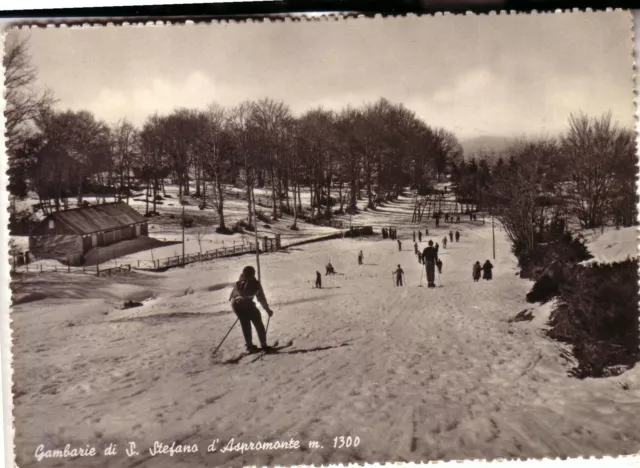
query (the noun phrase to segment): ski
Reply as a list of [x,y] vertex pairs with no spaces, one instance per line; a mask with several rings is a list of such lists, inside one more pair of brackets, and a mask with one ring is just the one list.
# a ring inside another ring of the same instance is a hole
[[255,362],[262,359],[265,355],[270,354],[276,354],[281,350],[291,347],[294,343],[292,339],[290,341],[282,345],[278,345],[278,342],[274,343],[274,345],[268,350],[267,351],[263,350],[261,351],[259,356],[252,360],[251,362]]
[[[283,345],[279,345],[279,341],[275,341],[273,345],[271,346],[269,351],[265,351],[258,349],[254,352],[250,352],[246,351],[234,357],[218,362],[224,365],[237,364],[245,358],[254,355],[258,355],[257,358],[250,362],[254,362],[261,358],[265,354],[277,353],[279,350],[287,348],[294,345],[292,340]],[[211,358],[214,358],[213,354]]]

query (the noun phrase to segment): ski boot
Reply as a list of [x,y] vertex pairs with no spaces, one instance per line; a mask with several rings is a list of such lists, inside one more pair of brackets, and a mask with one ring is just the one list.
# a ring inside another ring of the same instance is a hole
[[248,344],[246,347],[248,355],[249,354],[254,354],[260,352],[260,348],[252,344]]

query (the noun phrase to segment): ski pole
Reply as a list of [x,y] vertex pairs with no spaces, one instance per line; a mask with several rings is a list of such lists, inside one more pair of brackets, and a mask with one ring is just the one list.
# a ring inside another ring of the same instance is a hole
[[420,286],[421,288],[422,286],[422,280],[424,272],[424,270],[425,269],[421,268]]
[[238,323],[239,319],[236,319],[236,320],[220,343],[217,348],[213,351],[212,355],[216,353],[228,336],[237,323]]

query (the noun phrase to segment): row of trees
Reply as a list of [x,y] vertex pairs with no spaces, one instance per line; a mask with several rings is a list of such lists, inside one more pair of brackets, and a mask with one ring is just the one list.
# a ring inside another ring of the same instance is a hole
[[569,130],[562,137],[517,142],[502,153],[491,155],[487,160],[483,154],[477,163],[476,159],[453,166],[451,174],[458,199],[473,202],[493,212],[503,225],[512,242],[517,254],[532,252],[539,243],[548,240],[549,234],[563,233],[571,222],[576,221],[581,229],[594,229],[610,224],[629,226],[636,224],[638,198],[636,192],[637,159],[634,133],[628,129],[621,128],[612,122],[611,114],[597,118],[571,115],[569,121]]
[[253,188],[270,188],[272,219],[277,219],[285,212],[294,215],[293,229],[302,213],[302,187],[308,188],[311,194],[310,219],[329,218],[335,213],[354,212],[358,200],[364,197],[372,210],[383,201],[396,197],[409,185],[422,193],[427,193],[449,168],[462,160],[462,149],[454,134],[430,127],[404,106],[383,99],[360,108],[347,108],[339,112],[316,108],[296,117],[285,103],[268,99],[244,102],[229,110],[212,103],[206,110],[178,109],[168,115],[152,115],[138,129],[125,120],[111,126],[95,118],[89,111],[54,111],[50,94],[37,96],[31,89],[36,72],[28,64],[25,43],[18,43],[14,49],[17,59],[12,66],[23,79],[17,80],[14,107],[24,109],[19,123],[10,130],[10,192],[15,197],[24,197],[31,191],[37,193],[45,213],[66,208],[73,197],[80,206],[87,191],[98,190],[128,201],[133,188],[144,188],[147,193],[147,211],[153,213],[158,192],[164,190],[164,181],[169,177],[179,186],[179,193],[201,199],[200,207],[214,206],[221,229],[226,229],[224,218],[225,187],[229,184],[244,187],[247,201],[248,223],[252,222],[255,204]]

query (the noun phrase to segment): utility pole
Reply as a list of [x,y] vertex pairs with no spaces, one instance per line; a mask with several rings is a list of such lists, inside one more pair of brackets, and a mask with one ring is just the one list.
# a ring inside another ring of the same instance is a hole
[[184,265],[185,259],[185,209],[184,200],[185,199],[181,198],[182,210],[182,261]]
[[252,186],[252,203],[253,207],[254,229],[256,249],[256,261],[257,265],[258,281],[261,281],[261,276],[259,252],[259,242],[258,231],[257,216],[255,206],[255,194]]
[[494,218],[492,215],[492,231],[493,249],[493,259],[495,260],[496,256],[495,258],[495,233],[494,222]]

